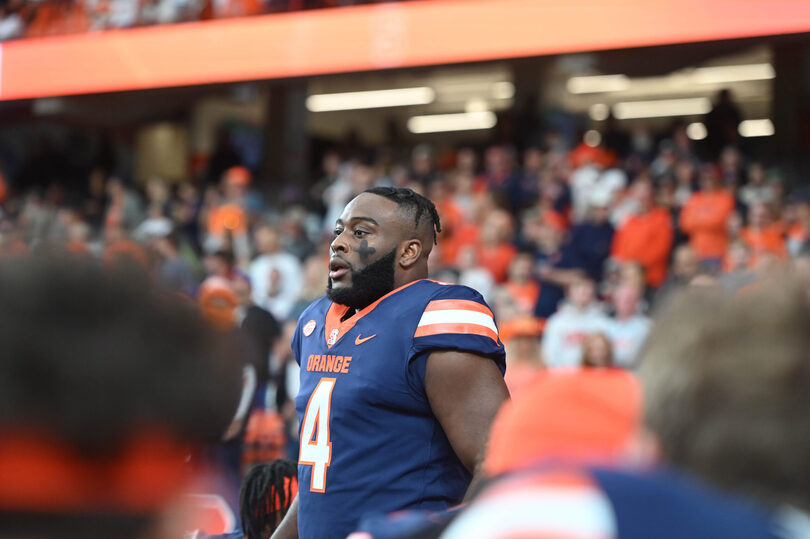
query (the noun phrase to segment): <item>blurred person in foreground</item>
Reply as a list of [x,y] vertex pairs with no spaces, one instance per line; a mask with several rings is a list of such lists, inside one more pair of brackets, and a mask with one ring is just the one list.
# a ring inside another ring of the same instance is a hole
[[348,204],[335,224],[326,297],[316,301],[301,316],[291,345],[301,369],[301,387],[295,402],[300,420],[299,495],[274,537],[316,539],[343,538],[355,529],[362,515],[415,508],[443,510],[462,501],[477,469],[491,420],[508,394],[503,378],[504,354],[492,313],[479,294],[470,288],[427,281],[429,255],[441,227],[434,203],[406,188],[372,188],[359,195]]
[[[582,492],[590,483],[581,471],[597,465],[611,466],[625,461],[640,425],[641,399],[639,384],[632,375],[617,369],[567,370],[542,371],[533,377],[516,398],[504,404],[493,424],[483,470],[491,485],[477,495],[470,506],[462,506],[441,512],[413,511],[365,517],[360,526],[360,531],[349,539],[406,539],[439,537],[488,539],[495,538],[600,537],[572,527],[573,533],[553,533],[553,529],[534,529],[530,526],[552,518],[547,515],[558,511],[557,519],[562,523],[580,518],[586,527],[592,510],[601,508],[596,500]],[[539,483],[539,494],[531,490],[535,483]],[[548,480],[544,474],[547,469],[551,476]]]
[[195,536],[191,539],[262,539],[269,539],[287,512],[298,491],[297,466],[294,461],[283,459],[276,459],[270,462],[258,464],[250,468],[243,479],[239,497],[239,509],[242,525],[240,530],[220,535]]
[[133,266],[118,265],[115,271],[87,259],[34,256],[0,261],[0,334],[5,348],[0,360],[0,537],[19,538],[174,538],[182,535],[185,524],[178,502],[190,479],[186,457],[205,439],[220,436],[237,404],[239,371],[227,360],[231,351],[222,337],[211,332],[192,304],[152,288],[145,275]]
[[[516,400],[504,407],[494,424],[485,469],[489,475],[502,474],[450,527],[442,538],[587,537],[630,539],[704,539],[720,537],[749,538],[804,538],[810,535],[810,427],[805,404],[810,384],[810,305],[805,290],[783,280],[764,285],[748,294],[735,296],[709,295],[695,289],[677,299],[658,321],[642,354],[641,380],[644,391],[643,430],[620,403],[631,393],[603,380],[586,394],[586,378],[570,389],[582,395],[577,401],[586,413],[576,425],[604,437],[613,430],[619,417],[629,418],[611,446],[599,444],[600,437],[577,436],[582,452],[577,460],[571,450],[549,451],[562,436],[535,435],[542,424],[566,425],[551,419],[561,410],[571,413],[563,394],[542,401]],[[549,391],[538,380],[531,394],[537,399]],[[595,371],[611,377],[610,371]],[[541,413],[552,408],[556,414]]]
[[542,344],[543,360],[548,367],[576,367],[581,365],[582,347],[585,337],[590,333],[607,331],[609,320],[600,307],[595,297],[595,284],[587,278],[581,278],[569,286],[567,295],[568,303],[562,306],[560,310],[549,318],[545,327]]

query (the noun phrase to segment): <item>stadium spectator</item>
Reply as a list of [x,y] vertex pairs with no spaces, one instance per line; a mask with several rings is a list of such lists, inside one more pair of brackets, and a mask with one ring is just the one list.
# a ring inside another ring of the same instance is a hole
[[481,176],[480,180],[487,189],[494,193],[501,203],[511,210],[521,207],[525,200],[521,178],[517,169],[515,149],[511,146],[495,145],[488,148],[485,153],[484,164],[484,172]]
[[721,152],[718,163],[720,182],[723,187],[735,193],[743,183],[743,175],[744,171],[743,164],[743,158],[738,148],[734,146],[725,146]]
[[678,209],[682,208],[695,192],[697,185],[695,174],[695,167],[693,162],[683,159],[678,161],[674,169],[675,187],[675,204]]
[[727,222],[733,211],[735,204],[733,196],[728,192],[720,188],[715,169],[712,165],[704,165],[700,172],[700,180],[701,190],[693,194],[683,207],[680,217],[680,227],[689,237],[692,246],[702,263],[716,270],[720,268],[722,258],[725,254],[728,242],[727,229]]
[[804,189],[800,189],[792,195],[791,200],[795,215],[795,220],[787,231],[787,235],[786,246],[791,256],[797,256],[802,250],[804,246],[810,238],[810,190]]
[[711,158],[716,158],[723,147],[736,143],[739,139],[738,127],[742,119],[739,109],[733,102],[730,90],[724,89],[718,93],[713,109],[706,116],[704,123],[707,129],[706,144],[709,150]]
[[567,298],[568,302],[561,307],[559,311],[549,318],[545,327],[542,344],[543,360],[548,367],[575,367],[581,365],[583,341],[588,334],[607,331],[609,320],[596,301],[594,283],[585,277],[575,280],[568,288]]
[[736,241],[730,245],[724,264],[724,272],[719,278],[719,282],[726,292],[734,293],[758,279],[757,275],[751,268],[751,251],[748,245],[741,241]]
[[624,368],[633,368],[637,366],[637,355],[652,325],[651,320],[639,312],[642,299],[639,287],[628,283],[620,285],[614,292],[612,298],[614,309],[614,316],[608,325],[607,330],[612,346],[615,365]]
[[458,284],[469,287],[479,292],[486,301],[492,300],[496,284],[491,272],[487,268],[483,267],[479,264],[477,250],[474,245],[468,245],[461,248],[456,264],[459,271]]
[[300,295],[303,284],[301,265],[297,258],[281,250],[281,240],[278,229],[268,225],[259,225],[254,232],[254,240],[258,255],[250,265],[249,274],[253,290],[252,294],[253,302],[268,311],[278,320],[285,321]]
[[738,197],[740,201],[744,206],[749,208],[757,203],[770,204],[775,203],[775,193],[772,185],[766,183],[766,173],[762,163],[755,162],[750,164],[747,170],[747,183],[740,188],[738,193]]
[[611,341],[605,333],[599,332],[588,334],[583,340],[581,364],[583,368],[602,369],[610,368],[614,366],[614,358],[613,347]]
[[578,268],[578,263],[570,249],[563,245],[564,224],[557,214],[545,212],[526,216],[524,223],[524,234],[536,250],[535,254],[536,276],[541,285],[540,293],[535,310],[535,316],[542,319],[546,319],[556,311],[560,302],[564,296],[564,288],[580,279],[584,272]]
[[585,221],[574,226],[572,230],[569,245],[572,255],[578,265],[593,281],[599,283],[602,279],[605,263],[609,256],[614,239],[614,228],[608,220],[608,206],[610,201],[608,195],[602,191],[595,191],[590,194],[588,215]]
[[688,285],[701,271],[701,264],[695,251],[690,245],[686,244],[678,247],[674,250],[672,267],[668,278],[665,282],[657,291],[654,297],[654,306],[657,310],[664,303],[670,295]]
[[422,186],[423,189],[428,187],[437,179],[438,175],[436,168],[435,150],[427,144],[419,144],[413,150],[411,156],[411,163],[410,178]]
[[540,340],[543,330],[544,324],[541,320],[526,316],[520,316],[507,321],[501,324],[500,331],[501,339],[505,346],[507,361],[507,369],[504,379],[511,397],[515,398],[531,380],[534,374],[542,370],[543,366],[541,355]]
[[237,324],[244,332],[252,338],[261,359],[258,371],[258,380],[259,384],[265,383],[269,377],[268,362],[276,340],[280,337],[281,329],[279,322],[275,319],[271,313],[253,303],[250,278],[239,271],[231,282],[231,287],[238,301],[235,313]]
[[122,179],[117,177],[110,177],[106,186],[108,198],[108,203],[105,215],[105,228],[120,228],[127,233],[132,232],[143,219],[143,213],[140,202],[137,195],[125,185]]
[[647,285],[653,288],[659,287],[666,280],[667,264],[673,241],[673,235],[671,219],[666,209],[655,205],[653,185],[643,178],[634,182],[631,195],[636,199],[637,213],[626,220],[616,232],[611,251],[612,256],[621,261],[633,261],[639,263],[643,269]]
[[177,232],[173,231],[152,240],[151,245],[160,258],[159,275],[159,283],[166,289],[184,294],[190,297],[195,293],[198,283],[193,266],[180,254],[180,239]]
[[741,239],[747,244],[751,251],[750,263],[753,267],[764,252],[781,257],[785,257],[787,253],[781,225],[772,221],[770,208],[765,203],[756,203],[749,208],[748,221],[748,226],[742,230]]
[[534,278],[534,258],[531,253],[524,252],[516,255],[512,260],[509,267],[509,279],[495,290],[494,298],[496,313],[501,320],[506,320],[518,317],[532,316],[540,291],[540,285]]
[[502,283],[507,280],[509,266],[517,251],[513,244],[514,229],[511,215],[504,210],[494,210],[487,216],[479,233],[477,256],[478,263],[489,271],[496,283]]

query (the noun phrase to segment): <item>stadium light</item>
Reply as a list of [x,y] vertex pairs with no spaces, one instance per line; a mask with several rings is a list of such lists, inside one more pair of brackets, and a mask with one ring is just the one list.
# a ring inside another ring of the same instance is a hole
[[496,115],[490,111],[483,111],[479,112],[471,112],[448,114],[428,115],[411,117],[406,124],[411,133],[418,134],[441,132],[474,130],[489,129],[495,126],[497,122]]
[[756,119],[754,120],[744,120],[739,124],[738,129],[739,134],[744,137],[760,137],[773,135],[775,131],[773,123],[770,119]]
[[767,80],[775,78],[775,72],[773,66],[769,63],[760,63],[758,64],[752,64],[706,67],[696,68],[692,74],[693,82],[699,84],[713,84],[746,81],[761,80]]
[[630,87],[630,79],[626,76],[619,73],[614,75],[584,76],[579,76],[568,79],[566,86],[567,90],[573,94],[601,93],[606,92],[617,92],[625,90]]
[[598,103],[589,107],[589,115],[592,120],[597,121],[602,121],[606,120],[609,116],[610,110],[609,106],[603,103]]
[[325,94],[318,94],[309,96],[306,101],[306,106],[309,111],[316,112],[336,111],[381,108],[428,104],[433,102],[435,98],[435,91],[429,87],[416,87],[412,88],[404,88]]
[[706,127],[703,123],[699,122],[694,122],[689,124],[686,128],[686,133],[689,139],[694,140],[702,140],[706,138],[708,133]]
[[700,115],[708,113],[711,109],[711,103],[708,98],[702,97],[700,98],[691,98],[664,100],[625,102],[621,102],[614,105],[613,110],[614,116],[618,119],[623,120],[628,119],[679,116]]
[[491,90],[491,96],[496,99],[509,99],[514,97],[515,91],[515,87],[513,83],[506,81],[501,81],[493,84]]

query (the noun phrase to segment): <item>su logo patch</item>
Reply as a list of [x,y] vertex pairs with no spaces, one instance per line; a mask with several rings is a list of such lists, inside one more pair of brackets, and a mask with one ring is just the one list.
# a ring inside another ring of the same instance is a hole
[[315,320],[313,319],[306,323],[303,328],[303,334],[307,337],[311,335],[315,329],[317,324]]

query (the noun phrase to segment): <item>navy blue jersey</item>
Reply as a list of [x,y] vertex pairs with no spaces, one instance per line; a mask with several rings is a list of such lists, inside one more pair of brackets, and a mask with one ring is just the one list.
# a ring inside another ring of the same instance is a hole
[[343,322],[347,309],[322,297],[301,314],[291,347],[301,367],[301,387],[295,403],[300,423],[299,488],[299,536],[303,539],[344,538],[356,528],[362,515],[408,509],[442,510],[461,501],[472,478],[454,452],[429,405],[424,386],[426,359],[433,350],[455,350],[469,352],[494,359],[504,371],[504,352],[492,312],[477,292],[466,287],[421,280],[402,286]]
[[[575,537],[583,539],[710,539],[723,538],[746,539],[806,538],[807,529],[800,531],[789,522],[783,522],[781,517],[746,500],[723,493],[696,482],[680,474],[662,470],[639,472],[550,466],[536,470],[519,471],[493,483],[464,511],[454,520],[442,535],[442,539],[503,539],[517,537]],[[396,528],[389,525],[380,532],[370,533],[372,537],[402,537],[385,533]]]

